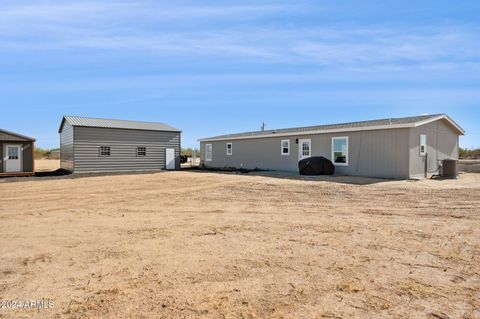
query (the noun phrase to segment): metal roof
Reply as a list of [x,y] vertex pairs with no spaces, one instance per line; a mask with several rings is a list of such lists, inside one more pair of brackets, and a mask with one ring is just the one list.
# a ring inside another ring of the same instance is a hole
[[155,122],[131,121],[127,120],[107,119],[97,118],[93,118],[74,116],[64,116],[59,129],[59,133],[62,131],[63,125],[65,121],[71,125],[75,127],[84,127],[107,128],[128,129],[137,130],[162,131],[181,132],[181,131],[173,127],[163,123]]
[[198,140],[201,141],[213,141],[218,140],[241,139],[257,138],[277,136],[302,135],[309,134],[315,134],[335,132],[342,132],[368,130],[383,129],[414,127],[432,122],[441,119],[445,119],[456,128],[461,136],[466,132],[446,114],[435,114],[433,115],[425,115],[409,117],[383,119],[335,124],[322,125],[281,129],[260,131],[255,131],[240,133],[222,135]]
[[35,141],[35,139],[31,137],[23,135],[13,132],[4,129],[0,129],[0,133],[3,133],[17,137],[20,139],[28,141]]

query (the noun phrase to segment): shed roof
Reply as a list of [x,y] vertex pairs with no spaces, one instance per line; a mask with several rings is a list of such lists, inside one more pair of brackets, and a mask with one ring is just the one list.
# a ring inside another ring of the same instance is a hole
[[256,131],[222,135],[208,138],[200,139],[201,142],[237,139],[264,138],[264,137],[297,135],[316,134],[355,131],[372,130],[385,129],[404,128],[415,127],[439,120],[445,120],[449,122],[459,135],[464,135],[465,131],[454,121],[447,114],[436,114],[432,115],[423,115],[410,117],[392,118],[364,121],[343,123],[302,127],[279,129],[274,130]]
[[6,130],[2,129],[0,129],[0,140],[4,140],[6,138],[1,136],[9,136],[11,137],[5,140],[14,141],[30,141],[34,142],[35,140],[34,138],[20,134]]
[[128,129],[137,130],[160,131],[181,132],[181,131],[173,127],[163,123],[155,122],[134,121],[126,120],[109,119],[97,118],[81,117],[77,116],[64,116],[59,129],[59,133],[62,131],[64,123],[67,122],[71,125],[75,127],[84,127],[107,128]]

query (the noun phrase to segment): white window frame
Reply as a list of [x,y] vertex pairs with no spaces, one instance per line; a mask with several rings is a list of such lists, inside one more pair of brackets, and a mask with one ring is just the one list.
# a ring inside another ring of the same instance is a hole
[[[427,152],[427,135],[425,134],[420,134],[419,152],[420,156],[426,156]],[[426,143],[422,143],[423,138],[424,136],[425,142]],[[423,151],[422,150],[422,146],[424,146]]]
[[[147,155],[147,148],[144,146],[137,146],[136,153],[137,151],[137,157],[146,157]],[[140,149],[143,149],[142,153],[141,151],[140,153]]]
[[[226,144],[226,155],[229,156],[233,155],[233,143],[229,142],[227,143]],[[229,147],[230,145],[230,149]]]
[[[111,147],[109,146],[99,146],[99,156],[102,157],[107,157],[111,156]],[[107,149],[108,147],[108,154],[104,154],[104,152],[102,152],[102,148],[103,148]]]
[[[210,161],[212,161],[213,157],[213,148],[212,144],[206,144],[205,147],[205,160],[209,162]],[[210,152],[209,150],[210,148]]]
[[[281,155],[284,156],[289,156],[290,154],[290,139],[284,139],[286,140],[281,140]],[[286,153],[284,153],[284,145],[283,147],[284,142],[287,142],[288,144],[287,149],[288,147],[288,152]]]
[[[332,137],[331,144],[331,157],[332,163],[336,166],[348,166],[349,164],[349,137],[347,136],[340,136],[336,137]],[[336,140],[346,140],[346,163],[335,163],[335,157],[334,153],[335,153],[334,145]]]

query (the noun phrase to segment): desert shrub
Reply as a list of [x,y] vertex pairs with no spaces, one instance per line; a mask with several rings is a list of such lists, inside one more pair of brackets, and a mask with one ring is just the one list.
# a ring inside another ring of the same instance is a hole
[[35,159],[59,159],[60,155],[60,151],[58,148],[54,149],[45,149],[37,147],[35,149]]
[[460,159],[480,159],[480,149],[472,149],[460,148],[459,151],[459,155]]

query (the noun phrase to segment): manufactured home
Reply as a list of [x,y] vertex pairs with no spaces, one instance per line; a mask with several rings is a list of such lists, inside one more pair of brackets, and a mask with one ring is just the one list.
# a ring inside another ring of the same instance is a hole
[[27,136],[1,129],[0,130],[0,176],[29,176],[34,175],[35,168],[34,161],[34,147],[35,139]]
[[61,168],[73,173],[112,172],[170,170],[180,169],[181,131],[164,123],[145,122],[81,117],[75,116],[63,116],[59,129],[60,137],[60,152]]
[[436,114],[411,117],[385,119],[348,123],[272,130],[266,130],[217,136],[200,140],[202,166],[209,168],[222,168],[227,167],[298,172],[298,161],[313,156],[322,156],[332,161],[335,166],[336,174],[385,178],[402,179],[416,178],[438,174],[441,160],[458,160],[459,152],[459,136],[466,133],[455,121],[445,114]]

